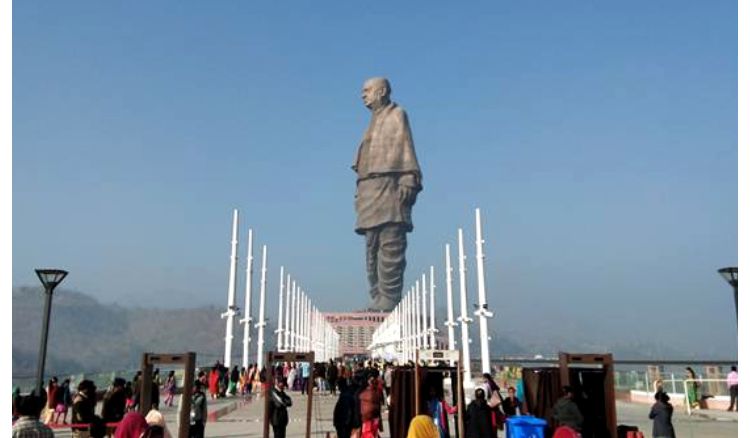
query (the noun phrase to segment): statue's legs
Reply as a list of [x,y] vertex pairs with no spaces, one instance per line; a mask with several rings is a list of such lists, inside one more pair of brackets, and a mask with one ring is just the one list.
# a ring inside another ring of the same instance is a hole
[[407,244],[405,227],[398,225],[386,225],[373,230],[368,230],[366,234],[367,244],[367,260],[368,278],[371,288],[370,293],[373,300],[370,306],[371,310],[389,311],[393,310],[401,299],[403,284],[403,276],[406,265],[405,253]]
[[376,228],[365,231],[366,247],[366,262],[367,276],[370,287],[370,295],[373,302],[378,298],[378,270],[377,266],[378,262],[379,234],[380,229]]

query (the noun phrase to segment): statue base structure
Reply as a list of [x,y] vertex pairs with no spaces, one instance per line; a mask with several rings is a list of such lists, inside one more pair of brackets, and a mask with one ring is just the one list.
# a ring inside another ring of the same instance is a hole
[[369,358],[370,353],[367,348],[371,344],[375,330],[385,319],[390,314],[385,312],[369,311],[355,311],[353,312],[331,312],[322,314],[326,321],[333,326],[334,330],[339,334],[339,354],[343,357],[368,356]]

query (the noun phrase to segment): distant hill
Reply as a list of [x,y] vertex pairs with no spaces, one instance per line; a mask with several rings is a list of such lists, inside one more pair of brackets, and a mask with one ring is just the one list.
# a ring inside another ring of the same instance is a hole
[[[139,367],[141,354],[146,351],[159,352],[175,352],[196,351],[198,364],[208,364],[223,357],[225,321],[218,317],[223,310],[216,307],[206,307],[165,310],[161,309],[133,308],[104,304],[85,294],[63,289],[54,293],[46,369],[51,374],[89,373],[114,370],[131,370]],[[43,313],[43,297],[40,288],[21,287],[13,290],[12,301],[12,364],[14,377],[33,376],[35,372]],[[238,324],[234,337],[234,351],[239,361],[241,352],[241,328]],[[272,335],[265,340],[273,346]]]

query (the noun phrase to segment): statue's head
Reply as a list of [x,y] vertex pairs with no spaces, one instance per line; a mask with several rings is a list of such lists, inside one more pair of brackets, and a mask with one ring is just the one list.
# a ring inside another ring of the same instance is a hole
[[366,80],[362,89],[362,98],[366,107],[372,110],[374,110],[384,106],[390,103],[390,94],[391,88],[387,79],[383,77],[377,77]]

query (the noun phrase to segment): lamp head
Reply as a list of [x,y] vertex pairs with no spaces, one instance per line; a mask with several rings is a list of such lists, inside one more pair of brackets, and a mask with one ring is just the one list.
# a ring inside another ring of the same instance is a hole
[[68,271],[57,269],[35,269],[36,273],[46,290],[50,291],[54,290],[56,286],[60,284],[67,275]]
[[724,268],[718,269],[719,274],[731,285],[736,288],[738,284],[738,267],[726,267]]

